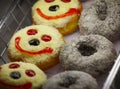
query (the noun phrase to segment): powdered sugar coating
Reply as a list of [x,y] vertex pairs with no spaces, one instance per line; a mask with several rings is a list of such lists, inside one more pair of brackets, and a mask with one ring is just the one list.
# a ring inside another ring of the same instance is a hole
[[[77,70],[84,71],[94,76],[98,75],[102,73],[103,73],[107,72],[105,71],[111,68],[113,63],[114,63],[114,61],[116,57],[116,52],[113,45],[109,40],[102,36],[98,35],[84,35],[86,36],[81,36],[78,38],[77,38],[70,43],[66,44],[62,49],[60,53],[60,56],[59,57],[61,65],[67,70]],[[89,55],[88,53],[89,51]],[[82,49],[83,48],[85,49]]]
[[109,39],[109,40],[113,40],[112,41],[116,39],[117,39],[120,34],[119,27],[120,29],[120,1],[118,0],[96,0],[91,6],[87,8],[82,11],[80,20],[79,21],[79,25],[81,34],[97,34],[102,35]]

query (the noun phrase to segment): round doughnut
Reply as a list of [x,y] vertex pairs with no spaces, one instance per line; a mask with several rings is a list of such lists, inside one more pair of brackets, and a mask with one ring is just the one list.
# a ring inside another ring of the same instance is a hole
[[8,57],[9,57],[11,61],[21,61],[35,64],[36,65],[43,70],[45,70],[57,64],[60,61],[58,60],[59,56],[60,49],[65,43],[65,41],[63,37],[56,28],[44,25],[31,25],[33,26],[28,26],[24,28],[23,28],[14,34],[10,41],[8,48]]
[[80,37],[75,39],[70,43],[69,43],[62,47],[59,58],[60,60],[61,65],[67,70],[78,70],[86,72],[96,77],[97,76],[104,73],[111,68],[114,62],[114,61],[116,58],[117,57],[116,52],[113,45],[109,40],[102,36],[98,35],[83,35],[85,36],[80,36]]
[[45,73],[36,66],[33,64],[21,62],[13,62],[5,64],[1,66],[0,67],[0,89],[7,89],[5,88],[10,89],[40,89],[44,83],[45,83],[47,79]]
[[81,16],[79,20],[79,23],[80,33],[84,35],[85,34],[96,34],[104,36],[108,39],[112,41],[117,40],[120,35],[120,30],[119,32],[120,26],[120,0],[95,0],[93,4],[89,7],[83,10],[81,14]]
[[98,86],[98,85],[95,79],[90,75],[84,72],[78,71],[66,71],[55,75],[48,79],[48,81],[43,85],[43,89],[99,89]]
[[77,29],[78,25],[78,22],[82,8],[82,5],[79,0],[39,0],[33,5],[32,10],[32,15],[33,23],[36,24],[43,24],[55,27],[56,28],[64,35],[65,35],[69,34],[73,32]]

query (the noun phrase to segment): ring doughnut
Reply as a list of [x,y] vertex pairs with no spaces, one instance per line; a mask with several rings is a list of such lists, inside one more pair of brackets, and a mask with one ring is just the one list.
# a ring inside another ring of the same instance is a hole
[[79,71],[66,71],[55,75],[49,79],[48,80],[45,84],[44,86],[43,84],[43,89],[99,89],[98,86],[98,85],[95,79],[90,75],[86,73]]
[[67,44],[62,47],[59,58],[60,60],[61,65],[67,70],[78,70],[86,72],[96,77],[97,75],[105,73],[105,72],[111,68],[112,64],[113,64],[116,57],[116,52],[113,46],[112,42],[109,41],[109,40],[102,36],[98,35],[87,35],[83,36],[78,37],[80,38],[75,39],[70,43]]
[[95,2],[89,7],[85,9],[84,8],[81,14],[81,18],[80,16],[79,23],[80,33],[84,35],[85,34],[96,34],[105,36],[107,38],[112,41],[116,40],[120,34],[120,29],[119,31],[120,27],[120,0],[95,0]]

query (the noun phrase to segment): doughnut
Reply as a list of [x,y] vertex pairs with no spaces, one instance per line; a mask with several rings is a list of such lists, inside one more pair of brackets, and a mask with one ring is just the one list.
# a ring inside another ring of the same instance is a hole
[[96,34],[104,36],[108,39],[112,41],[113,41],[117,40],[120,35],[120,30],[119,32],[120,26],[120,0],[95,0],[93,4],[89,7],[83,10],[81,14],[81,16],[79,20],[79,22],[80,34],[84,35],[87,34],[87,35],[90,34]]
[[35,65],[30,63],[18,62],[10,62],[12,63],[8,63],[0,66],[0,89],[7,89],[5,88],[10,89],[41,89],[42,85],[46,82],[47,79],[45,73],[41,70]]
[[43,89],[99,89],[98,86],[98,85],[95,79],[90,75],[84,72],[80,71],[64,71],[66,72],[59,73],[55,75],[48,79],[46,83],[43,85]]
[[107,39],[103,36],[99,35],[83,35],[85,36],[81,36],[73,40],[73,41],[66,44],[61,48],[59,59],[60,59],[60,62],[63,68],[65,68],[65,70],[77,70],[86,72],[90,74],[95,77],[99,76],[98,75],[106,73],[109,69],[111,69],[112,66],[117,56],[116,51],[112,42]]
[[65,43],[65,41],[62,35],[61,34],[56,28],[44,25],[31,25],[33,26],[28,26],[24,28],[23,28],[14,34],[9,43],[8,48],[8,56],[12,62],[17,61],[21,61],[25,62],[32,63],[38,66],[40,69],[45,70],[50,68],[57,64],[60,61],[58,60],[59,56],[60,49]]
[[33,5],[32,10],[32,15],[33,23],[36,24],[43,24],[55,27],[56,28],[64,35],[70,34],[71,33],[75,31],[78,27],[78,22],[80,15],[80,14],[82,10],[82,5],[79,0],[39,0]]

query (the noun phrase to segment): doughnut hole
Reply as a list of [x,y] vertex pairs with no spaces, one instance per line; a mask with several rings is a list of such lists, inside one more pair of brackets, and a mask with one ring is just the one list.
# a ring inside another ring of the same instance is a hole
[[75,78],[71,76],[66,76],[63,80],[63,81],[58,84],[63,87],[68,88],[72,85],[76,83],[77,78]]
[[79,48],[78,46],[78,51],[82,54],[80,55],[86,56],[90,56],[97,52],[97,49],[94,47],[87,44],[80,44]]

